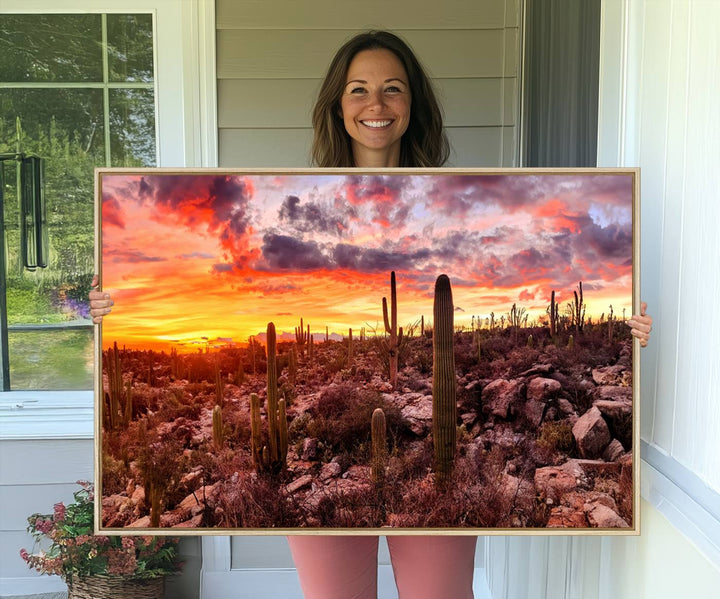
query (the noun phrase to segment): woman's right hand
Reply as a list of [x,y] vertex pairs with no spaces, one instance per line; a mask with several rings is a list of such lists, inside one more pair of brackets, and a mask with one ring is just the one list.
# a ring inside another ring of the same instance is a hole
[[99,283],[98,275],[94,275],[91,285],[94,289],[89,292],[90,308],[90,314],[94,324],[101,324],[103,317],[111,312],[111,308],[114,304],[111,298],[110,294],[95,289]]

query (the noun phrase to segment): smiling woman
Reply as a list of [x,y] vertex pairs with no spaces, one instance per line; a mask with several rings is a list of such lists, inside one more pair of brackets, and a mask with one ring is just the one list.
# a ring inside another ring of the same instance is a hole
[[408,127],[411,109],[411,95],[405,70],[401,62],[392,52],[382,49],[359,52],[352,61],[347,74],[347,83],[341,99],[341,114],[346,131],[351,138],[352,152],[356,161],[365,163],[373,167],[386,167],[399,163],[401,140]]
[[[390,166],[413,167],[435,167],[444,165],[449,155],[449,145],[443,128],[441,111],[436,99],[433,86],[424,69],[406,43],[390,32],[372,31],[355,36],[339,49],[329,67],[314,107],[312,120],[314,133],[312,152],[313,162],[319,167],[342,167],[353,166],[376,167]],[[383,155],[392,148],[393,154]],[[363,155],[355,154],[357,148]]]

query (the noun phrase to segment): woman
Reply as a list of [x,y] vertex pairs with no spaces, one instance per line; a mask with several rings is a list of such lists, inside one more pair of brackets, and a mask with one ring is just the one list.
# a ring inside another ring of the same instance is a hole
[[[349,41],[337,52],[324,79],[312,117],[314,132],[312,154],[314,165],[321,167],[439,167],[445,163],[449,154],[449,146],[442,128],[442,116],[429,79],[409,47],[396,35],[380,31],[360,34]],[[378,537],[372,536],[313,536],[289,536],[289,542],[306,599],[372,599],[376,597]],[[471,599],[476,536],[389,536],[388,543],[400,599]],[[98,324],[114,305],[108,294],[93,291],[90,296],[92,320]],[[642,314],[627,321],[642,346],[646,345],[652,322],[643,305]]]

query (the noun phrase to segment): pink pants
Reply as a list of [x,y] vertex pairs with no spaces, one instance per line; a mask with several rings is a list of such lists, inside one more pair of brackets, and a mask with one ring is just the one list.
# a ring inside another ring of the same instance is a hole
[[[388,536],[387,538],[399,599],[473,599],[472,587],[475,549],[477,538],[473,536]],[[305,599],[377,599],[377,570],[378,536],[290,536],[288,540],[301,583]]]

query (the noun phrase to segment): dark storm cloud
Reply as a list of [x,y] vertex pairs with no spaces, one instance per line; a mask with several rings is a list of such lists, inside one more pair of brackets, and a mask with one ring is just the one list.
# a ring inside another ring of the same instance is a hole
[[333,234],[341,236],[348,227],[348,218],[355,216],[355,210],[348,205],[339,207],[312,202],[302,203],[299,197],[290,195],[285,198],[278,212],[279,221],[288,223],[293,229],[299,232],[317,232]]
[[337,267],[365,273],[372,273],[396,270],[401,271],[417,269],[419,263],[431,258],[431,251],[425,248],[409,253],[373,248],[361,248],[344,244],[337,244],[334,249],[333,258]]
[[534,205],[540,200],[555,197],[575,198],[581,210],[593,201],[625,207],[631,207],[632,187],[632,177],[628,175],[592,175],[582,174],[572,175],[560,173],[556,174],[521,175],[456,175],[438,176],[433,181],[433,186],[428,195],[430,204],[444,213],[449,214],[463,215],[475,204],[491,204],[499,206],[511,212],[525,206]]
[[319,245],[313,241],[304,241],[289,236],[269,233],[264,235],[261,251],[264,262],[264,269],[273,270],[297,270],[301,271],[328,268],[332,268],[332,263],[328,257],[324,255]]

